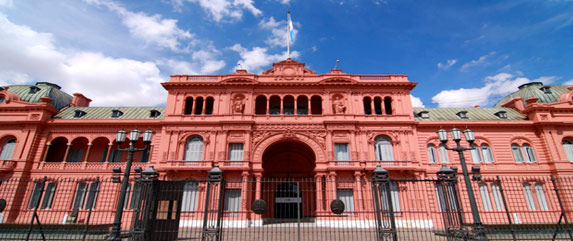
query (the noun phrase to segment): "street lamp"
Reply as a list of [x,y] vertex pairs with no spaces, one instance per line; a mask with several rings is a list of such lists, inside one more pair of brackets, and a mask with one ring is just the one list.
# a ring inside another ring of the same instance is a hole
[[464,182],[465,182],[473,217],[474,223],[475,240],[488,240],[485,234],[484,226],[481,221],[477,206],[475,197],[471,183],[463,152],[468,150],[472,150],[476,148],[473,144],[475,140],[475,135],[473,131],[469,129],[464,130],[463,134],[466,140],[469,144],[469,148],[463,147],[459,144],[462,138],[462,131],[454,127],[450,132],[451,135],[457,146],[453,148],[448,148],[446,144],[448,141],[448,131],[441,128],[436,132],[440,140],[444,147],[448,150],[452,150],[458,152],[464,178]]
[[128,148],[123,149],[119,148],[120,145],[124,143],[127,133],[123,129],[118,131],[116,134],[116,143],[118,144],[118,151],[128,152],[128,156],[124,175],[121,186],[119,198],[117,204],[115,216],[110,236],[109,235],[108,241],[121,241],[121,223],[123,211],[123,204],[127,195],[127,191],[133,158],[134,153],[137,152],[146,150],[148,146],[151,142],[153,136],[153,132],[149,129],[143,132],[143,136],[142,138],[145,145],[144,148],[135,148],[135,144],[138,140],[141,132],[137,128],[129,132],[129,138],[130,144]]

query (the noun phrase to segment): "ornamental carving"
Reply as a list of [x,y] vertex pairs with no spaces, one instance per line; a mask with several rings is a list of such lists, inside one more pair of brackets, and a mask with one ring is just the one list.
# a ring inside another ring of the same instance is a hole
[[256,146],[269,137],[276,135],[281,134],[286,138],[296,138],[296,135],[302,135],[307,137],[313,140],[320,145],[324,150],[325,146],[326,131],[294,131],[291,129],[287,128],[286,131],[253,131],[252,140],[253,146]]
[[232,107],[232,113],[235,114],[243,114],[245,104],[244,101],[245,97],[243,95],[239,94],[233,98]]
[[333,109],[335,114],[344,114],[346,110],[346,107],[342,96],[340,95],[335,95],[333,98]]

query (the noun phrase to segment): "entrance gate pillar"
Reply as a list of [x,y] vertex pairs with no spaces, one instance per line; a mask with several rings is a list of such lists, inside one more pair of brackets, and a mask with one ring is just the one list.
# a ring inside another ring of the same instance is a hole
[[322,181],[324,176],[324,174],[317,174],[315,176],[316,194],[316,213],[324,211],[323,202],[323,185]]

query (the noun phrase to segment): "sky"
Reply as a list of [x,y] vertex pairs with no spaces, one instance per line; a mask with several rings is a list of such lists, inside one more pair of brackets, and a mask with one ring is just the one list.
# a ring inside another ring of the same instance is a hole
[[66,93],[82,93],[93,100],[91,106],[165,106],[167,92],[159,84],[168,81],[171,74],[229,74],[239,67],[257,74],[272,67],[272,63],[286,59],[287,28],[286,15],[290,9],[295,31],[294,42],[291,47],[291,58],[304,63],[319,74],[329,72],[339,59],[338,69],[351,74],[405,74],[418,85],[411,93],[414,107],[455,107],[492,106],[503,97],[517,90],[518,85],[533,81],[556,85],[573,85],[573,0],[491,1],[459,1],[359,0],[158,0],[152,1],[129,0],[0,0],[0,86],[47,81],[58,84]]

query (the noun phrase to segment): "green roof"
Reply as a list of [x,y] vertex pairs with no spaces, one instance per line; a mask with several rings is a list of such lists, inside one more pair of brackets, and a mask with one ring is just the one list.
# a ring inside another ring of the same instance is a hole
[[[558,85],[552,85],[550,86],[544,85],[540,82],[531,82],[519,86],[519,90],[505,97],[495,104],[495,107],[501,107],[501,105],[512,99],[520,96],[523,100],[524,105],[527,105],[526,100],[531,97],[538,98],[538,103],[550,103],[557,102],[560,95],[569,91],[567,88],[570,86]],[[548,88],[547,94],[543,89],[544,87]]]
[[[523,115],[517,111],[511,108],[493,107],[495,108],[413,108],[415,120],[420,121],[488,121],[486,120],[495,121],[501,121],[524,120],[527,118]],[[458,113],[465,111],[467,118],[461,118]],[[505,112],[507,118],[500,118],[498,113]],[[427,112],[427,118],[422,117],[422,112]]]
[[[48,97],[52,99],[51,105],[57,109],[61,109],[69,105],[72,101],[73,97],[70,95],[60,90],[62,88],[55,84],[50,83],[46,82],[39,82],[34,85],[10,85],[7,91],[18,95],[22,101],[31,102],[42,102],[40,98],[44,97]],[[31,88],[37,88],[37,92],[31,92]]]
[[[162,119],[164,115],[165,107],[69,107],[62,110],[54,116],[54,118],[69,119]],[[116,117],[112,117],[113,111],[118,110],[124,113],[120,116]],[[158,117],[151,117],[151,110],[159,111]],[[75,117],[77,110],[86,113],[80,117]]]

